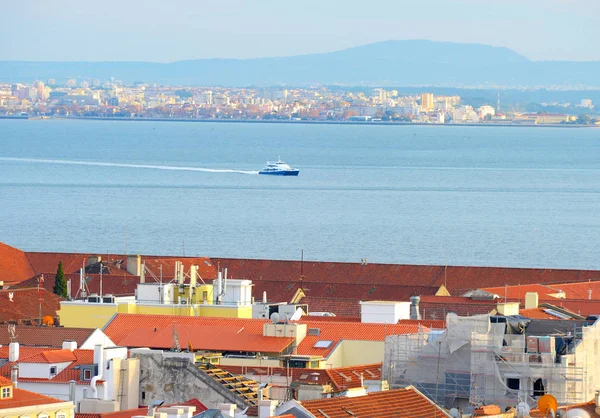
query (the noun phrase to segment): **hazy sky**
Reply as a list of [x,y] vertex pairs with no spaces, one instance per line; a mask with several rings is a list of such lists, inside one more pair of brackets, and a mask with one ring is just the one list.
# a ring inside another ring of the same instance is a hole
[[325,52],[378,41],[396,39],[428,39],[440,41],[479,43],[508,47],[534,60],[600,60],[600,0],[409,0],[306,0],[300,1],[276,0],[0,0],[0,60],[137,60],[166,62],[185,59],[218,57],[235,58],[292,55],[315,52]]

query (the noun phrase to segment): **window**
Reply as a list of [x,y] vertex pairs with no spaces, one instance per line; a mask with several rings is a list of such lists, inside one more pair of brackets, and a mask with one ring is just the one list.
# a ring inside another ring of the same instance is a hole
[[66,418],[66,413],[64,412],[60,411],[56,413],[56,418]]
[[146,395],[144,390],[143,392],[142,390],[141,395],[142,400],[145,400],[146,399]]
[[313,347],[316,348],[329,348],[333,343],[333,341],[329,340],[320,340],[316,342]]
[[2,399],[5,399],[12,398],[12,389],[9,385],[8,387],[3,387],[2,390]]
[[90,379],[91,381],[91,374],[92,374],[90,369],[85,369],[83,372],[83,380],[89,381]]
[[47,413],[42,413],[38,414],[37,418],[47,418],[49,417]]
[[55,366],[51,366],[50,369],[50,376],[55,376],[57,373],[57,367]]
[[520,390],[520,379],[516,378],[507,378],[507,387],[510,389],[516,390]]

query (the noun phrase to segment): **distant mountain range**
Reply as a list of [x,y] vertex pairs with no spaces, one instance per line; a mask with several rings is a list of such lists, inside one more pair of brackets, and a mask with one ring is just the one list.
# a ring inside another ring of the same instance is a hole
[[0,82],[28,82],[53,78],[60,82],[70,78],[90,78],[105,81],[112,77],[130,84],[137,81],[176,85],[231,86],[273,86],[278,85],[297,86],[321,84],[335,84],[357,86],[480,86],[484,85],[541,87],[558,86],[600,86],[600,62],[532,61],[510,49],[479,44],[468,44],[414,40],[380,42],[328,53],[302,55],[298,56],[246,59],[204,59],[180,61],[171,63],[131,62],[48,62],[0,61]]

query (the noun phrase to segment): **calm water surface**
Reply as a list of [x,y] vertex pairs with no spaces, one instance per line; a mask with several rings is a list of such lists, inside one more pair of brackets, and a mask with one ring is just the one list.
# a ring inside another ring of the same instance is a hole
[[[113,253],[132,253],[286,259],[298,259],[303,248],[307,259],[357,262],[366,257],[372,262],[600,269],[600,129],[257,124],[40,120],[0,120],[0,240],[23,250]],[[280,157],[301,170],[297,179],[255,175],[268,159]]]

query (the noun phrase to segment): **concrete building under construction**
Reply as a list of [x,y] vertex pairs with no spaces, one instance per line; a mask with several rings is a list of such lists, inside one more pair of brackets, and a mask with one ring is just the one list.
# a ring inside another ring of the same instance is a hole
[[382,377],[387,379],[392,389],[412,385],[433,400],[447,408],[457,408],[468,413],[478,405],[498,404],[502,407],[515,406],[523,402],[533,407],[539,397],[545,394],[552,394],[562,406],[592,401],[595,393],[600,387],[600,327],[594,319],[577,321],[529,320],[519,316],[501,316],[479,315],[471,317],[459,317],[452,313],[447,315],[447,330],[422,330],[417,334],[387,336]]

